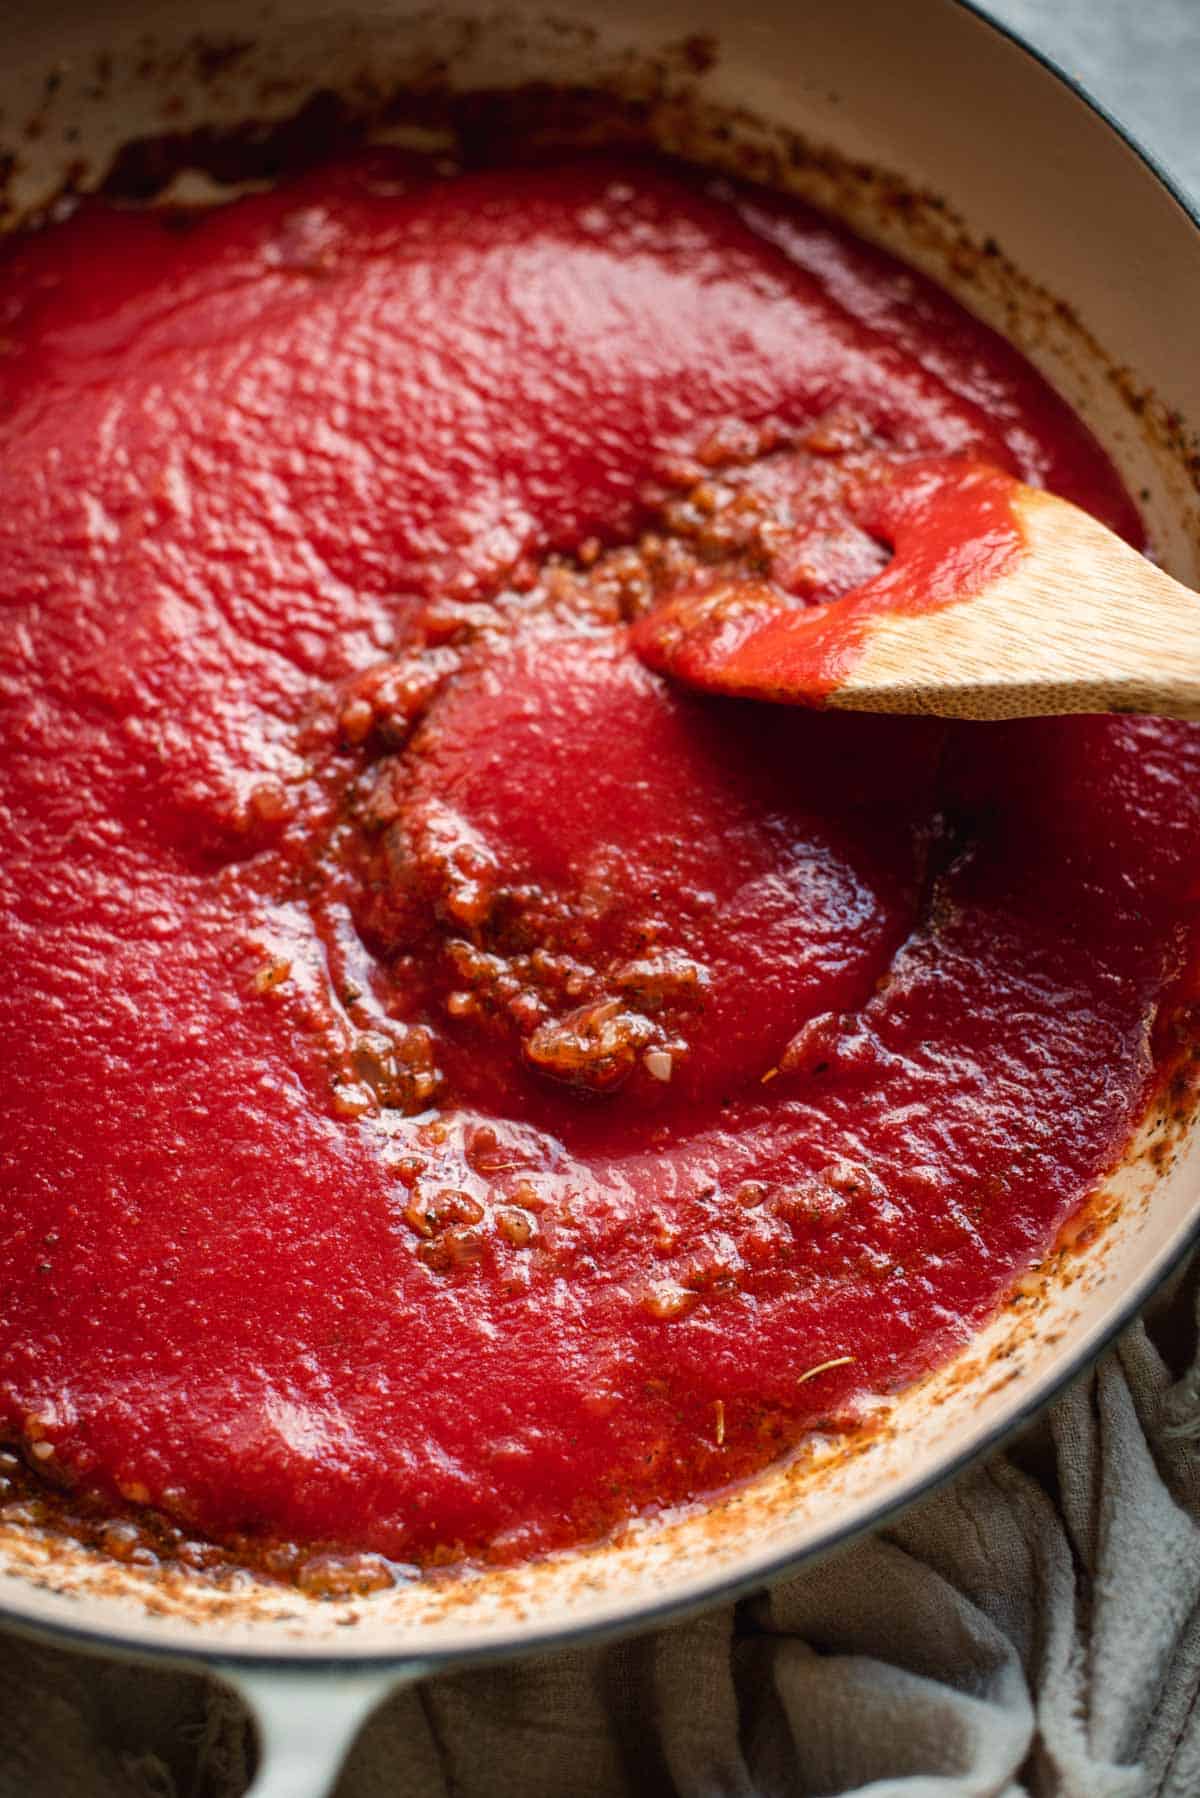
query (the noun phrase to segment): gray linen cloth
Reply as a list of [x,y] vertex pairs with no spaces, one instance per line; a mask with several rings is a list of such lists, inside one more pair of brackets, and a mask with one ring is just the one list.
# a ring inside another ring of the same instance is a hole
[[[1079,1798],[1197,1798],[1200,1781],[1200,1360],[1194,1322],[1200,1267],[1194,1266],[1147,1323],[1139,1322],[1015,1449],[979,1467],[875,1537],[743,1604],[630,1641],[440,1677],[389,1701],[363,1731],[338,1790],[338,1798],[610,1798],[806,1798],[810,1794],[870,1794],[872,1798],[1003,1798],[1022,1793]],[[247,1717],[228,1692],[200,1678],[94,1662],[76,1654],[0,1639],[0,1798],[234,1798],[246,1789],[253,1752]]]
[[[626,1798],[777,1798],[866,1792],[872,1798],[969,1798],[1026,1793],[1076,1798],[1200,1798],[1200,1370],[1189,1314],[1198,1293],[1195,1273],[1151,1326],[1136,1325],[1109,1356],[1058,1403],[1045,1426],[868,1542],[756,1599],[627,1643],[440,1678],[390,1701],[363,1731],[338,1798]],[[247,1785],[254,1751],[245,1712],[228,1694],[198,1678],[125,1667],[0,1637],[0,1798],[235,1798]],[[1200,0],[993,0],[990,9],[1077,71],[1152,146],[1187,188],[1200,192]]]

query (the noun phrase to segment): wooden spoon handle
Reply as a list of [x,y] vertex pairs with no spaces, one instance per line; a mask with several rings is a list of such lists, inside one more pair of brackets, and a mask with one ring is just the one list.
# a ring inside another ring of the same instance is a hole
[[961,603],[918,614],[880,614],[873,620],[856,661],[825,702],[833,708],[990,719],[1082,712],[1139,712],[1190,720],[1200,719],[1200,599],[1079,508],[1024,485],[1012,497],[1024,539],[1024,551],[1011,568]]

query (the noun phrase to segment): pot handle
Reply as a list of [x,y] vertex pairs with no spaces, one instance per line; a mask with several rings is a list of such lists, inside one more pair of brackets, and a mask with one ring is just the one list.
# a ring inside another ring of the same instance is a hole
[[394,1691],[423,1677],[430,1668],[428,1663],[407,1661],[365,1669],[255,1667],[245,1664],[221,1663],[213,1670],[239,1693],[250,1709],[258,1730],[259,1765],[246,1798],[330,1798],[348,1753],[367,1717]]

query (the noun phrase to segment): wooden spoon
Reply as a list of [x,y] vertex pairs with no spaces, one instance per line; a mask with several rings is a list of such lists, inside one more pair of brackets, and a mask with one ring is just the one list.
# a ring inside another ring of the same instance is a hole
[[675,597],[635,626],[635,647],[649,665],[704,690],[811,706],[988,720],[1073,712],[1144,712],[1185,719],[1200,719],[1200,596],[1183,587],[1080,508],[983,464],[943,458],[912,463],[864,478],[850,500],[856,521],[893,548],[892,560],[880,574],[832,604],[803,607],[764,580],[718,580]]

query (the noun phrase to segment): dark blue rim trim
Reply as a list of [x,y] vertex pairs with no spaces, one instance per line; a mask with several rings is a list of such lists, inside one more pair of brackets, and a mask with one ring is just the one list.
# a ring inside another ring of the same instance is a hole
[[[1136,1317],[1167,1276],[1200,1244],[1200,1206],[1176,1249],[1159,1269],[1142,1280],[1128,1295],[1103,1333],[1070,1360],[1012,1415],[915,1487],[879,1504],[866,1519],[829,1532],[800,1553],[784,1553],[740,1577],[717,1576],[687,1597],[632,1608],[618,1619],[510,1636],[481,1645],[478,1650],[433,1649],[406,1657],[380,1652],[333,1657],[298,1649],[294,1654],[142,1642],[103,1630],[30,1618],[20,1611],[0,1604],[0,1622],[22,1633],[98,1652],[106,1651],[143,1660],[172,1661],[186,1667],[286,1673],[300,1676],[393,1670],[399,1683],[407,1667],[420,1669],[417,1676],[584,1643],[598,1643],[697,1614],[720,1601],[735,1601],[833,1554],[856,1539],[881,1528],[958,1477],[975,1462],[1000,1449],[1034,1420],[1071,1382],[1092,1366]],[[1162,165],[1101,102],[1053,59],[970,0],[948,2],[1008,42],[1041,67],[1114,133],[1174,200],[1188,221],[1200,232],[1200,204],[1190,198]]]

